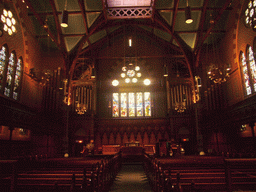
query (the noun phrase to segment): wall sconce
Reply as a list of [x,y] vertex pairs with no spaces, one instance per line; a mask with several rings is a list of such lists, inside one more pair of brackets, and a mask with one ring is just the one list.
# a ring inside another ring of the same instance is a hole
[[202,86],[201,79],[199,76],[195,76],[195,86],[194,97],[193,101],[194,99],[194,103],[198,102],[200,99],[200,89],[198,89]]
[[164,67],[164,75],[162,76],[167,77],[168,75],[168,68],[165,64]]
[[95,79],[96,75],[95,74],[95,68],[94,67],[92,68],[91,77],[93,79]]
[[68,27],[68,17],[67,4],[67,0],[66,0],[65,5],[65,7],[62,13],[62,19],[61,26],[65,28]]
[[128,40],[129,46],[130,47],[132,47],[132,40],[131,36]]
[[193,20],[191,16],[191,9],[189,5],[188,4],[188,0],[187,1],[187,5],[185,9],[185,21],[188,25],[189,24],[193,22]]

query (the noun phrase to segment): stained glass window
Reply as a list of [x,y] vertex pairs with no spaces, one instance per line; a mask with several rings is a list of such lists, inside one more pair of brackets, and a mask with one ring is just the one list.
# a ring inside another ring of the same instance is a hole
[[247,66],[245,54],[242,52],[240,56],[240,57],[242,68],[243,75],[244,79],[244,83],[246,90],[246,94],[249,95],[253,92],[251,90],[250,79]]
[[4,75],[6,60],[6,47],[4,46],[3,45],[0,51],[0,90],[2,89],[4,77],[6,75]]
[[113,117],[119,117],[119,94],[117,93],[113,93]]
[[[135,92],[130,92],[128,93],[113,93],[113,103],[112,108],[113,110],[112,117],[150,117],[152,114],[151,93],[149,92],[141,92],[133,93]],[[119,112],[119,107],[120,109],[120,115]],[[120,99],[120,103],[118,102]]]
[[254,53],[251,46],[249,46],[248,49],[248,57],[249,61],[250,71],[252,82],[254,93],[256,90],[256,68],[254,56]]
[[125,93],[121,93],[121,117],[127,117],[127,94]]
[[17,63],[15,77],[14,82],[13,97],[16,101],[18,98],[19,89],[20,85],[21,77],[22,61],[22,60],[23,59],[19,58]]
[[133,93],[129,93],[128,98],[129,96],[129,117],[134,117],[135,115],[135,94]]
[[137,93],[136,94],[137,107],[136,105],[137,112],[137,116],[143,116],[143,103],[142,92],[139,92]]
[[144,108],[145,112],[145,116],[151,116],[151,104],[150,93],[149,92],[145,92],[144,95],[144,100],[145,104],[144,107],[145,109]]
[[14,76],[15,66],[15,57],[14,53],[11,53],[9,59],[9,61],[7,69],[7,76],[5,88],[4,94],[9,97],[11,96],[10,93],[11,95],[12,84],[12,80]]
[[256,0],[250,0],[248,3],[247,7],[244,13],[245,17],[245,22],[246,26],[251,27],[254,29],[252,30],[256,30],[256,26],[252,26],[255,25],[255,21],[254,23],[253,21],[255,17],[256,4]]

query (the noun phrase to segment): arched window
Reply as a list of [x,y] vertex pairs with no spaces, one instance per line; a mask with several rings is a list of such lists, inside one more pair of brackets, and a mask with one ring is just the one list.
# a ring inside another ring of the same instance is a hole
[[252,93],[251,89],[250,78],[249,76],[247,64],[245,55],[242,51],[240,54],[240,61],[242,69],[243,76],[245,89],[246,89],[246,95],[250,95]]
[[249,95],[256,92],[256,64],[254,56],[254,52],[252,48],[252,46],[247,46],[246,52],[246,56],[242,51],[240,54],[240,62],[242,70],[241,70],[243,74],[242,74],[243,76],[244,84],[246,95]]
[[7,50],[6,46],[2,46],[1,50],[0,51],[0,91],[1,93],[4,85],[5,76],[6,66]]
[[15,76],[14,83],[13,94],[13,98],[16,100],[18,100],[18,98],[20,90],[21,78],[22,70],[23,62],[21,57],[20,57],[17,62]]
[[14,52],[12,52],[9,57],[9,60],[7,70],[7,75],[5,87],[4,94],[5,95],[9,97],[13,96],[12,95],[12,91],[13,89],[14,79],[13,81],[15,73],[16,65],[15,60],[16,62],[16,56]]
[[254,54],[253,50],[251,46],[248,46],[247,49],[247,55],[250,72],[249,73],[251,77],[252,82],[251,82],[253,87],[253,91],[256,92],[256,68]]

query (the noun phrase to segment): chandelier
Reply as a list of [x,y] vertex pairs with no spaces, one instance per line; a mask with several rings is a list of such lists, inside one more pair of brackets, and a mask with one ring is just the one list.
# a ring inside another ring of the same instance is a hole
[[175,110],[179,113],[180,113],[184,112],[186,108],[186,104],[184,100],[183,102],[175,102]]
[[[209,44],[207,42],[207,46],[206,53],[208,56],[208,61],[211,61],[208,67],[207,74],[210,80],[217,84],[221,84],[221,83],[226,81],[229,76],[229,74],[231,70],[231,68],[229,64],[225,64],[220,58],[219,48],[217,46],[218,39],[215,39],[215,35],[213,33],[211,37],[210,35],[211,46],[212,44],[211,51],[208,51]],[[214,24],[215,21],[212,14],[210,14],[210,18],[211,16],[209,23],[210,26]]]
[[217,64],[211,63],[208,69],[208,72],[207,72],[209,79],[213,81],[215,83],[221,84],[221,83],[226,81],[229,76],[229,74],[231,70],[230,66],[228,65],[223,65],[221,66]]
[[87,113],[87,109],[86,104],[82,103],[77,103],[76,106],[76,110],[77,114],[81,115],[85,114],[86,111]]

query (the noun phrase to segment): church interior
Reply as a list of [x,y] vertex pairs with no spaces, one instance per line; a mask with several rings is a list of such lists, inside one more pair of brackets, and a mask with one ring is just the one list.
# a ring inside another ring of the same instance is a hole
[[[149,182],[150,189],[132,188],[128,191],[227,191],[250,190],[256,187],[256,61],[256,0],[86,0],[0,0],[0,154],[0,184],[8,191],[27,191],[29,185],[32,192],[40,185],[43,191],[109,191],[115,191],[113,183],[126,165],[143,166],[138,168],[126,168],[130,175],[141,169]],[[53,175],[50,183],[43,175],[50,177],[45,168]],[[32,176],[25,176],[29,170],[34,171]]]

